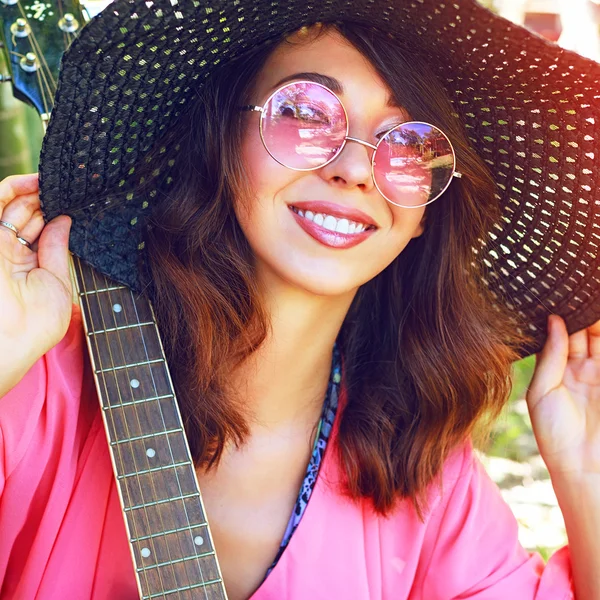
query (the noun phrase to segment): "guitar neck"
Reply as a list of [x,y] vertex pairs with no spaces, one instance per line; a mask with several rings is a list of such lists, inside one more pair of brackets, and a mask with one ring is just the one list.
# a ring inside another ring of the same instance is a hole
[[74,272],[101,409],[141,597],[145,599],[162,598],[225,600],[226,594],[205,513],[194,468],[152,307],[146,298],[136,295],[127,287],[114,283],[74,256]]

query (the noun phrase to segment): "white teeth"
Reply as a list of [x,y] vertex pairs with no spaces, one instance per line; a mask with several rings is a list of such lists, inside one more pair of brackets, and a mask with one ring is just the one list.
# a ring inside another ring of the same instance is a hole
[[337,219],[331,215],[327,215],[324,220],[322,227],[331,231],[336,231]]
[[367,229],[368,225],[351,221],[345,218],[338,219],[330,215],[319,213],[316,214],[309,210],[305,211],[293,207],[293,210],[301,217],[311,220],[318,225],[331,231],[346,234],[360,233]]
[[346,234],[350,233],[349,232],[349,221],[346,219],[342,219],[338,221],[335,231],[338,232]]

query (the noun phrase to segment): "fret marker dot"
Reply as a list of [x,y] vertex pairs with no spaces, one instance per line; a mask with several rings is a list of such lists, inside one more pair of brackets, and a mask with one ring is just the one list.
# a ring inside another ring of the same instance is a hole
[[140,384],[139,380],[135,379],[132,379],[130,382],[131,387],[133,388],[137,388],[141,385]]
[[148,448],[146,452],[147,456],[151,458],[153,458],[156,454],[155,450],[152,448]]
[[202,546],[204,542],[203,537],[201,536],[196,536],[194,539],[194,543],[198,546]]
[[142,557],[147,558],[151,555],[151,552],[149,548],[145,547],[141,549],[141,553],[140,551]]
[[122,310],[122,306],[119,304],[117,303],[113,305],[113,311],[116,313],[120,313]]

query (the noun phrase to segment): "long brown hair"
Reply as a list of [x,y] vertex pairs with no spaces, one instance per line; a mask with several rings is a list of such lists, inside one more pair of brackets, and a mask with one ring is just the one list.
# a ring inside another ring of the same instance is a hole
[[[411,498],[421,516],[427,488],[438,474],[449,452],[468,437],[482,417],[492,419],[500,413],[510,391],[512,364],[525,337],[517,333],[513,316],[496,304],[484,284],[485,266],[476,260],[476,252],[501,214],[493,183],[483,161],[471,150],[462,126],[446,94],[422,57],[364,26],[350,23],[334,25],[372,64],[413,119],[435,123],[452,138],[462,179],[454,181],[443,197],[427,207],[425,233],[411,241],[389,267],[358,290],[338,337],[343,358],[346,404],[341,417],[337,450],[345,478],[345,491],[355,498],[369,498],[379,513],[390,512],[398,498]],[[234,202],[248,197],[239,145],[244,125],[239,106],[250,103],[253,81],[278,40],[273,44],[252,50],[207,79],[192,106],[168,132],[168,139],[178,143],[180,159],[169,191],[154,211],[147,239],[153,300],[195,463],[210,468],[217,465],[227,442],[242,445],[249,432],[244,409],[227,389],[228,374],[263,342],[269,324],[255,283],[253,255],[233,212]]]

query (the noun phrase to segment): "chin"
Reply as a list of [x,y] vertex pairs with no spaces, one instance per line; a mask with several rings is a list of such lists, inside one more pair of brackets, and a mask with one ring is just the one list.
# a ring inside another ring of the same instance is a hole
[[314,273],[307,275],[301,274],[297,273],[281,273],[280,276],[290,285],[308,294],[316,296],[327,296],[331,297],[342,296],[355,292],[363,282],[358,280],[354,277],[343,277],[341,273],[324,273],[317,275]]

